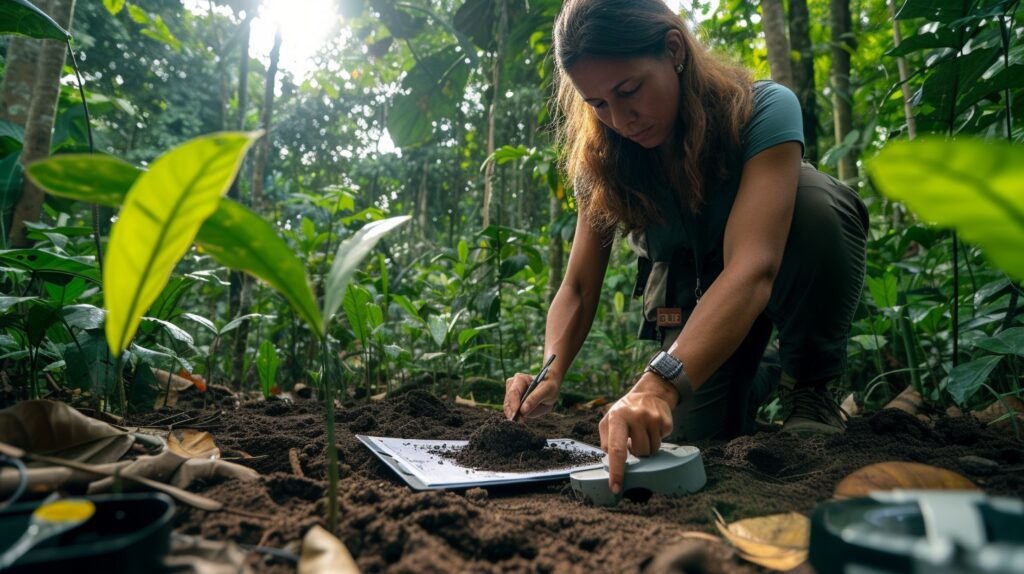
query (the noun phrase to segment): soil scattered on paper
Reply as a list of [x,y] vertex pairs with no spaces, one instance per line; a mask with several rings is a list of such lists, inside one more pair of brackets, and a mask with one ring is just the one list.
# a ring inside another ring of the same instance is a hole
[[596,463],[601,460],[603,456],[569,449],[558,445],[549,445],[545,437],[533,431],[524,424],[501,418],[496,418],[485,423],[472,432],[465,447],[435,449],[431,451],[466,468],[489,471],[514,472],[542,471]]
[[[1018,440],[993,433],[971,417],[935,419],[929,423],[894,409],[851,420],[845,435],[801,438],[782,434],[773,428],[734,440],[699,443],[709,481],[702,491],[676,499],[655,494],[645,503],[624,501],[612,509],[582,504],[565,481],[453,492],[412,490],[353,436],[357,433],[391,437],[463,440],[500,415],[485,409],[451,405],[416,390],[381,402],[339,409],[337,415],[341,483],[339,536],[364,572],[641,572],[655,574],[680,571],[669,566],[685,531],[714,532],[712,507],[730,521],[788,511],[807,513],[829,497],[836,484],[849,473],[868,464],[893,460],[920,462],[962,473],[990,495],[1024,495],[1024,445]],[[213,433],[224,454],[267,475],[253,483],[234,480],[204,484],[194,489],[253,515],[211,513],[180,506],[175,529],[209,538],[284,548],[297,554],[302,537],[313,523],[323,524],[326,516],[323,411],[316,400],[298,400],[295,404],[254,401],[224,411],[205,429]],[[529,420],[529,428],[542,436],[571,438],[597,445],[599,412],[572,411]],[[702,572],[755,574],[764,571],[739,559],[726,545],[690,540],[702,557]],[[294,563],[250,554],[256,572],[295,572]],[[286,455],[294,448],[305,478],[294,475]]]

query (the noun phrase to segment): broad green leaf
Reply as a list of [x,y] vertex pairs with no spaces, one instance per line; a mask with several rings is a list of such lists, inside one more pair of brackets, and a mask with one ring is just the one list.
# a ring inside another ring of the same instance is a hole
[[897,19],[925,18],[930,21],[946,23],[951,23],[967,15],[965,11],[970,5],[962,0],[906,0],[896,15]]
[[454,115],[456,107],[463,97],[470,71],[469,65],[465,63],[466,54],[449,47],[419,61],[408,73],[401,84],[406,93],[396,96],[387,121],[388,131],[397,147],[414,147],[427,143],[433,135],[433,122]]
[[1024,180],[1024,146],[967,139],[952,142],[936,139],[921,139],[911,142],[894,142],[887,145],[876,158],[868,161],[867,168],[878,188],[890,198],[903,202],[923,219],[943,226],[955,228],[963,239],[980,246],[994,264],[1019,280],[1024,278],[1024,197],[1021,191]]
[[480,333],[480,329],[474,328],[468,328],[459,332],[458,337],[458,343],[460,348],[462,348]]
[[22,149],[24,141],[24,127],[6,120],[0,120],[0,156],[6,156]]
[[51,39],[65,41],[71,36],[48,15],[27,0],[0,0],[0,34],[15,34],[40,39]]
[[218,334],[218,331],[214,323],[208,318],[192,313],[184,313],[180,316],[183,318],[188,319],[201,325],[214,334]]
[[223,335],[237,328],[245,321],[257,318],[271,318],[268,316],[263,314],[253,313],[240,316],[227,323],[220,331],[220,334]]
[[1024,327],[1016,327],[1001,332],[995,336],[976,341],[975,345],[979,348],[1002,355],[1015,355],[1024,357]]
[[23,173],[20,158],[20,152],[5,156],[0,161],[0,212],[5,212],[10,210],[17,204],[21,197],[23,184]]
[[418,309],[403,295],[396,294],[392,296],[392,300],[404,309],[408,313],[410,317],[421,323],[424,321],[419,314]]
[[882,277],[868,277],[866,281],[868,289],[879,309],[893,309],[897,304],[898,291],[897,279],[892,273],[888,273]]
[[124,8],[126,0],[103,0],[104,5],[105,7],[111,15],[116,15]]
[[182,277],[173,277],[163,289],[155,301],[151,304],[147,315],[158,319],[169,320],[174,319],[180,311],[178,307],[179,302],[192,286],[196,284],[198,280],[192,277],[186,276]]
[[197,243],[218,262],[232,269],[246,272],[266,282],[283,295],[298,315],[319,335],[323,332],[322,320],[303,264],[272,225],[250,210],[231,200],[222,199],[217,210],[201,227],[196,238]]
[[46,303],[38,302],[31,305],[28,311],[25,322],[25,330],[30,346],[37,347],[41,344],[49,327],[60,322],[61,317],[55,308]]
[[166,392],[166,381],[162,384],[155,376],[150,365],[145,361],[139,361],[136,366],[134,376],[128,391],[127,401],[130,410],[138,412],[151,411],[162,392]]
[[957,105],[955,112],[958,114],[965,110],[970,104],[962,100],[964,92],[979,81],[982,76],[1000,57],[1000,49],[996,47],[976,49],[967,54],[946,60],[935,66],[934,71],[925,81],[921,90],[921,103],[934,107],[933,120],[948,124],[948,118],[956,99]]
[[17,249],[13,250],[0,251],[0,265],[13,267],[27,270],[47,281],[58,285],[67,283],[75,277],[80,277],[98,284],[101,280],[99,270],[94,266],[69,257],[46,251],[35,249]]
[[505,279],[510,278],[523,269],[528,265],[529,261],[528,257],[525,255],[516,255],[501,262],[500,273],[500,278]]
[[373,303],[366,306],[367,322],[370,329],[371,333],[380,327],[384,322],[384,317],[382,308],[377,303]]
[[113,388],[113,384],[117,379],[118,367],[117,363],[110,355],[105,339],[100,333],[88,333],[79,338],[78,345],[72,344],[66,346],[64,350],[64,359],[66,363],[68,383],[71,387],[91,391],[100,396],[109,396]]
[[[195,241],[218,262],[232,269],[246,272],[267,282],[285,297],[296,311],[316,333],[321,332],[321,321],[313,293],[305,273],[305,267],[272,225],[250,210],[227,198],[221,200],[215,213],[203,223]],[[118,159],[104,156],[68,154],[33,163],[28,169],[30,178],[49,193],[63,197],[111,206],[120,206],[129,188],[144,172]]]
[[173,323],[163,320],[150,317],[143,317],[142,321],[154,324],[158,326],[170,336],[171,338],[188,346],[192,346],[194,341],[191,335]]
[[322,330],[340,306],[347,285],[357,267],[383,236],[410,219],[410,216],[400,216],[373,222],[366,225],[351,237],[339,245],[331,268],[327,276],[322,314],[323,322]]
[[4,296],[0,296],[0,312],[4,312],[13,306],[25,302],[40,300],[36,297],[26,297]]
[[104,269],[105,306],[109,313],[105,329],[112,353],[117,357],[125,349],[139,324],[142,315],[162,290],[175,266],[190,247],[203,222],[218,209],[221,198],[235,177],[245,153],[259,134],[255,133],[220,133],[194,139],[161,156],[133,185],[126,198],[118,220],[112,228]]
[[992,371],[999,363],[1003,357],[1000,355],[984,357],[970,362],[961,364],[951,370],[946,388],[956,403],[962,407],[967,407],[968,401],[987,380]]
[[278,356],[277,349],[269,340],[265,340],[260,346],[256,360],[256,368],[261,383],[261,387],[264,397],[268,398],[273,394],[273,390],[276,384],[276,374],[280,362]]
[[436,345],[441,346],[444,344],[447,333],[447,324],[444,316],[437,315],[430,315],[427,321],[428,330],[432,338]]
[[458,258],[460,262],[465,263],[468,259],[468,242],[464,239],[460,239],[458,243],[457,248]]
[[494,0],[466,0],[454,15],[452,22],[453,27],[461,33],[471,39],[479,47],[485,50],[494,45],[495,40],[494,31],[494,24],[497,20]]
[[850,341],[869,351],[874,351],[885,347],[888,343],[888,339],[883,336],[877,336],[870,334],[864,334],[850,337]]
[[84,304],[77,304],[63,307],[61,311],[65,322],[70,326],[84,330],[97,330],[102,328],[106,314],[103,309],[92,305]]
[[903,39],[899,46],[886,52],[886,56],[893,57],[903,56],[920,50],[942,48],[958,48],[960,40],[960,34],[946,27],[940,27],[934,30],[920,31]]
[[131,187],[145,172],[122,160],[110,156],[83,154],[67,154],[52,157],[32,163],[26,170],[27,175],[32,182],[52,195],[113,207],[120,206]]
[[373,298],[368,290],[358,285],[349,284],[342,302],[342,306],[354,333],[365,348],[368,344],[371,328],[368,320],[367,307],[372,304]]

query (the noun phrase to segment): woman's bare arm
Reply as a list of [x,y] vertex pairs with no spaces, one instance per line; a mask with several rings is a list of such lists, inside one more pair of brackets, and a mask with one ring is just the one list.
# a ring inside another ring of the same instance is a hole
[[[549,308],[546,322],[544,359],[554,353],[557,357],[550,367],[547,379],[536,387],[523,405],[521,412],[527,416],[537,416],[550,411],[556,399],[564,376],[587,336],[591,327],[599,301],[601,289],[612,247],[581,217],[577,224],[565,276]],[[530,375],[519,373],[507,380],[504,407],[506,416],[510,418],[519,406],[522,394],[531,379]]]

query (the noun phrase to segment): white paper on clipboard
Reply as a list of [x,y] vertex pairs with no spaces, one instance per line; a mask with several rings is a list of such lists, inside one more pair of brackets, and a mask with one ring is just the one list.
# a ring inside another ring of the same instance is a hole
[[[603,461],[542,471],[508,472],[485,471],[460,466],[452,460],[431,452],[444,448],[457,448],[467,445],[465,440],[437,440],[409,439],[356,435],[358,439],[411,486],[417,490],[438,489],[453,489],[561,479],[576,471],[603,467]],[[548,439],[548,446],[586,453],[603,457],[604,453],[599,448],[570,439]]]

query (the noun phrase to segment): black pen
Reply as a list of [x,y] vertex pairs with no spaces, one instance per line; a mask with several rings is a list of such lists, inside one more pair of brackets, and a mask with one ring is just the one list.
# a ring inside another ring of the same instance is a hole
[[551,354],[543,366],[541,370],[528,386],[521,398],[519,407],[517,409],[511,421],[517,421],[519,417],[522,406],[526,399],[539,383],[545,378],[548,371],[556,356],[555,354]]

